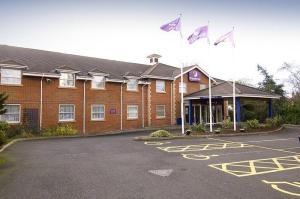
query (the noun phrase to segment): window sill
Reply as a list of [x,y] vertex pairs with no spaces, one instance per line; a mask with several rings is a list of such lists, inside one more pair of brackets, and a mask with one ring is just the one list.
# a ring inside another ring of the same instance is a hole
[[21,87],[24,85],[22,84],[7,84],[1,83],[0,86],[4,86],[17,87]]
[[91,88],[91,90],[106,90],[106,88]]
[[166,119],[166,117],[157,117],[155,118],[161,120]]
[[138,118],[127,118],[127,120],[130,120],[128,121],[133,120],[138,120]]
[[161,94],[166,94],[166,91],[157,92],[159,91],[155,92]]
[[91,122],[105,122],[106,120],[105,119],[101,119],[97,120],[96,119],[92,119]]
[[59,120],[58,123],[72,123],[76,122],[76,120]]
[[138,92],[138,90],[127,90],[125,91],[132,92]]
[[68,87],[60,86],[57,88],[62,89],[77,89],[77,87]]

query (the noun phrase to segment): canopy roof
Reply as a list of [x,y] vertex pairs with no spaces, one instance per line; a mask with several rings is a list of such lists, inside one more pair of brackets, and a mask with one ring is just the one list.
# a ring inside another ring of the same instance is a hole
[[[235,91],[236,93],[236,97],[245,97],[258,98],[279,99],[280,95],[263,91],[257,88],[252,87],[248,86],[238,83],[235,83],[236,87]],[[228,82],[226,81],[211,87],[212,97],[215,98],[220,98],[233,97],[233,84],[232,82]],[[207,88],[202,90],[189,94],[185,96],[184,97],[185,100],[192,99],[204,99],[209,97],[209,89]]]

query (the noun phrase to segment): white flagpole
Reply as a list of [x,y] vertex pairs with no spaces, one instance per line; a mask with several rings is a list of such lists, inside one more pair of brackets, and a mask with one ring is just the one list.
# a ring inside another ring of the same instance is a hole
[[[212,103],[211,88],[211,78],[210,73],[208,74],[209,78],[209,118],[210,130],[211,134],[213,130],[212,129]],[[209,41],[208,46],[208,57],[210,60],[210,41],[208,40]],[[208,23],[208,30],[207,35],[209,35],[209,20]]]
[[[181,81],[180,79],[181,85],[180,89],[181,93],[181,128],[182,134],[186,133],[184,131],[184,125],[185,121],[184,116],[184,109],[183,92],[183,74],[184,62],[182,59],[181,70]],[[181,43],[182,53],[183,51],[184,43],[183,39],[182,30],[182,14],[180,14],[180,22],[181,24],[180,29]],[[183,53],[182,54],[183,56]]]
[[[237,130],[236,125],[236,96],[235,81],[235,76],[234,74],[233,81],[233,115],[234,131],[236,131]],[[234,69],[235,67],[234,52],[234,46],[232,49],[232,63]],[[233,30],[234,32],[234,28],[233,26]]]

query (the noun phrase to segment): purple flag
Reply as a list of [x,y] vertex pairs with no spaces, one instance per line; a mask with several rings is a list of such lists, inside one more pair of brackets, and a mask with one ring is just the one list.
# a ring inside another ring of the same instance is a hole
[[189,42],[189,44],[191,44],[195,42],[197,40],[201,38],[208,38],[208,26],[204,26],[197,28],[194,32],[194,33],[190,35],[187,39]]
[[176,31],[180,31],[181,29],[181,19],[179,16],[178,18],[168,23],[161,26],[160,29],[164,30],[164,31],[168,32],[172,30]]
[[227,41],[231,42],[232,46],[235,47],[235,45],[233,35],[233,30],[229,32],[224,35],[222,35],[222,36],[218,38],[214,44],[216,46],[220,43],[225,42],[229,42]]

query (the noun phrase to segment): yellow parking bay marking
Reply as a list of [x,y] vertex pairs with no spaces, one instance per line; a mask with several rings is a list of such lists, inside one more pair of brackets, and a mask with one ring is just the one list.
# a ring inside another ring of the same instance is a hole
[[257,175],[262,174],[282,171],[294,169],[299,169],[300,167],[300,155],[296,155],[294,156],[289,156],[273,158],[263,159],[251,160],[236,162],[224,163],[218,164],[214,164],[208,165],[211,167],[220,170],[238,177],[241,177]]
[[294,196],[299,196],[300,198],[300,182],[288,182],[284,181],[272,182],[264,180],[261,181],[267,184],[271,184],[271,187],[276,190],[283,193]]
[[150,145],[157,146],[165,144],[168,144],[172,142],[144,142],[145,145]]
[[214,144],[206,144],[194,145],[176,146],[160,147],[156,147],[159,149],[168,152],[185,152],[198,151],[217,150],[233,148],[238,148],[253,147],[253,145],[251,145],[240,143],[216,143]]
[[207,160],[211,158],[209,157],[214,157],[219,155],[212,155],[206,156],[208,155],[194,154],[181,154],[183,158],[189,159],[192,160]]

